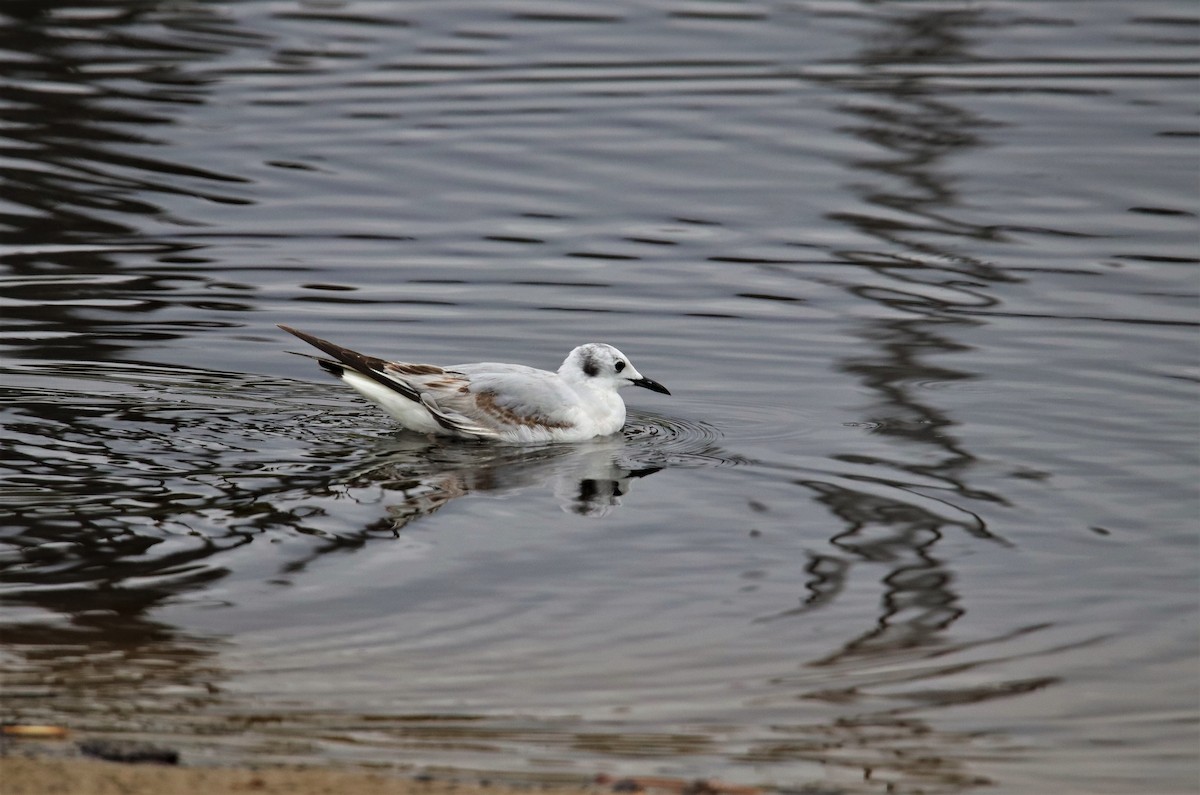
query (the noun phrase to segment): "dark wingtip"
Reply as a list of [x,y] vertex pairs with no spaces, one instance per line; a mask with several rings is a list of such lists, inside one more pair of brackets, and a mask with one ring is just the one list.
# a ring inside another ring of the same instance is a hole
[[276,324],[278,328],[287,332],[305,341],[310,341],[315,338],[310,335],[284,324]]
[[330,360],[322,359],[315,359],[323,369],[337,377],[341,378],[344,374],[346,368],[341,364]]
[[316,361],[323,369],[340,378],[344,373],[347,367],[342,364],[329,359],[302,352],[292,351],[284,351],[287,353],[299,356]]
[[372,379],[383,386],[415,402],[421,402],[420,394],[411,386],[402,380],[391,378],[382,371],[389,365],[385,360],[367,356],[298,330],[283,324],[276,324],[279,328],[312,345],[338,361],[333,361],[314,356],[322,368],[341,378],[347,370]]

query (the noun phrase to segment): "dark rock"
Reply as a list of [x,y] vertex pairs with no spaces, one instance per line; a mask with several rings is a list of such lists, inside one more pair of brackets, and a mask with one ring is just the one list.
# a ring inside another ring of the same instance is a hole
[[180,754],[177,750],[149,744],[129,741],[91,740],[78,743],[77,746],[83,755],[114,762],[131,763],[152,763],[174,765],[178,764]]

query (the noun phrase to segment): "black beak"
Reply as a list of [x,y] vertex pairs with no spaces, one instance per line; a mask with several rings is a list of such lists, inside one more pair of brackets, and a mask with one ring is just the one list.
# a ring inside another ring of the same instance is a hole
[[645,377],[630,381],[633,385],[645,388],[663,394],[669,395],[671,394],[667,388],[655,381],[654,381]]

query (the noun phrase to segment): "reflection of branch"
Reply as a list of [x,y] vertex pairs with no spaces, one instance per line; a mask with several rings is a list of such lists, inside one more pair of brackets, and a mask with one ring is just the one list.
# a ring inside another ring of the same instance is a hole
[[811,575],[804,585],[809,595],[802,600],[802,606],[754,619],[754,623],[765,623],[806,613],[824,606],[832,602],[836,596],[844,590],[847,574],[851,567],[847,561],[833,556],[812,554],[804,570]]
[[854,471],[799,481],[845,525],[828,540],[840,554],[811,555],[807,569],[809,576],[801,606],[758,620],[795,616],[828,603],[843,588],[855,564],[884,564],[879,614],[875,626],[813,665],[831,665],[848,658],[886,654],[904,649],[938,647],[943,633],[964,614],[949,566],[932,552],[950,529],[959,528],[974,537],[1005,543],[990,531],[984,517],[966,507],[972,500],[1004,505],[1004,497],[968,484],[967,474],[977,460],[956,435],[956,420],[917,388],[927,384],[961,383],[978,377],[974,372],[945,366],[945,355],[969,352],[953,332],[977,321],[952,313],[963,308],[995,307],[1000,302],[989,285],[1019,280],[1006,271],[947,245],[950,240],[996,239],[996,230],[954,217],[959,197],[939,167],[941,161],[982,144],[976,131],[988,122],[921,89],[921,78],[889,71],[890,65],[922,63],[929,56],[970,59],[963,27],[975,23],[977,16],[902,11],[890,16],[884,34],[865,44],[859,62],[860,75],[832,79],[861,97],[842,106],[852,118],[845,129],[885,154],[854,163],[860,176],[878,175],[874,183],[856,187],[867,211],[827,216],[880,245],[840,253],[868,273],[843,285],[856,299],[880,305],[885,319],[866,321],[859,332],[871,353],[841,362],[841,370],[859,379],[878,401],[864,412],[863,423],[894,442],[895,457],[844,455],[838,459]]
[[830,555],[812,555],[805,570],[811,575],[805,586],[809,593],[800,606],[756,620],[766,622],[803,614],[828,603],[843,588],[854,559],[861,562],[888,563],[891,569],[880,579],[885,589],[881,599],[882,610],[875,626],[814,665],[828,665],[842,658],[928,645],[964,613],[957,594],[952,588],[953,576],[931,551],[942,537],[946,519],[911,501],[915,495],[886,483],[880,487],[908,502],[841,488],[827,482],[801,481],[821,494],[820,500],[842,519],[847,528],[831,537],[830,543],[848,554],[846,558]]
[[977,703],[1033,692],[1060,683],[1061,677],[1047,676],[1018,680],[1009,680],[986,684],[953,688],[933,688],[921,690],[910,690],[892,698],[915,702],[903,710],[919,709],[930,706],[952,706]]

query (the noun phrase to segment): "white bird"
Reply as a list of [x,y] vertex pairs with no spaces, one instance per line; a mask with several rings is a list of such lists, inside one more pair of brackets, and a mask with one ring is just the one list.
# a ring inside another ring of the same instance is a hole
[[364,355],[284,325],[278,326],[334,358],[312,357],[324,368],[384,410],[406,428],[417,432],[516,443],[572,442],[615,433],[625,424],[626,408],[617,390],[631,384],[664,394],[671,394],[663,385],[642,376],[619,349],[603,343],[589,343],[574,348],[556,372],[508,363],[474,363],[443,367],[434,365],[388,361]]

